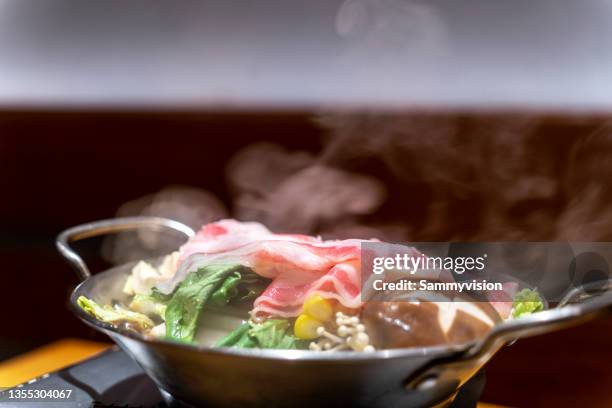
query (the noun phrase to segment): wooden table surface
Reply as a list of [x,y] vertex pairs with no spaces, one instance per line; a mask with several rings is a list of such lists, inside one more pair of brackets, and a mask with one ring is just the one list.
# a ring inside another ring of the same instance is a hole
[[[113,344],[94,342],[86,340],[68,338],[54,342],[29,352],[2,362],[0,362],[0,388],[8,388],[25,382],[46,373],[54,371],[86,359],[91,357],[111,347]],[[502,408],[496,405],[480,402],[477,408]]]

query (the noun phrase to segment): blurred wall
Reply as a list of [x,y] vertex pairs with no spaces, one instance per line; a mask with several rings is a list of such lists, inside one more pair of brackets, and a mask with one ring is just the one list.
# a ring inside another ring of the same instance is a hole
[[[63,229],[81,223],[115,216],[117,209],[126,202],[177,183],[205,188],[225,200],[228,196],[224,173],[227,160],[246,144],[258,140],[267,140],[300,149],[318,149],[318,134],[307,119],[298,115],[276,116],[274,120],[250,115],[217,116],[211,115],[152,115],[97,113],[89,114],[9,112],[0,114],[0,256],[3,263],[0,303],[0,310],[13,312],[4,315],[8,322],[0,327],[0,358],[55,339],[70,336],[90,336],[89,330],[72,316],[65,306],[68,293],[77,282],[76,276],[55,250],[54,237]],[[105,266],[97,257],[98,247],[86,244],[83,248],[95,267]]]
[[[608,148],[595,146],[593,154],[583,161],[585,179],[567,177],[577,137],[587,140],[605,124],[601,118],[562,120],[549,118],[544,125],[528,126],[530,134],[536,133],[537,155],[529,154],[528,166],[509,166],[510,160],[523,163],[525,158],[508,147],[521,146],[522,123],[533,124],[529,118],[503,118],[506,147],[483,153],[481,147],[464,149],[463,145],[492,147],[481,130],[477,139],[461,136],[471,129],[482,129],[467,118],[453,119],[452,131],[443,137],[426,126],[416,127],[416,133],[390,138],[403,123],[380,127],[380,119],[373,128],[369,122],[326,120],[335,137],[321,132],[321,118],[314,122],[308,114],[175,114],[91,112],[0,112],[0,259],[3,263],[0,303],[3,319],[0,329],[0,359],[60,338],[74,336],[107,340],[78,322],[65,307],[69,292],[78,283],[75,274],[55,251],[54,238],[61,229],[88,221],[113,217],[122,204],[174,184],[200,187],[217,196],[233,213],[239,210],[228,185],[226,163],[245,146],[262,141],[278,144],[290,151],[302,151],[315,157],[317,163],[341,163],[345,168],[391,180],[389,169],[398,164],[400,172],[424,170],[398,184],[386,184],[386,201],[372,214],[342,222],[320,220],[308,230],[333,235],[346,224],[345,234],[366,234],[374,231],[388,237],[440,240],[514,237],[554,239],[563,218],[578,226],[588,225],[582,213],[567,216],[563,210],[579,188],[600,177],[604,186],[608,179]],[[484,400],[517,406],[572,406],[576,400],[588,406],[610,406],[612,402],[606,391],[612,387],[611,320],[601,320],[574,329],[522,341],[501,351],[488,368],[488,381]],[[79,247],[96,271],[108,265],[99,258],[99,241]],[[530,184],[512,183],[539,174],[534,180],[558,179],[550,190],[529,192]],[[471,170],[475,150],[484,154],[484,169],[508,168],[508,174]],[[439,149],[442,159],[403,155],[402,150],[416,147],[427,153]],[[494,186],[474,182],[496,177],[511,184]],[[449,118],[430,117],[409,124],[442,123]],[[467,188],[448,179],[447,173],[470,180]],[[605,224],[594,237],[604,239],[611,231]],[[505,202],[490,192],[512,192]],[[463,163],[465,174],[452,171],[452,166]],[[450,144],[463,137],[466,141],[460,147]],[[358,148],[343,154],[346,144]],[[273,224],[280,218],[265,214]],[[526,193],[516,194],[520,186],[527,188]],[[407,147],[405,140],[421,141]],[[496,124],[491,130],[504,135]],[[367,157],[385,151],[384,157]],[[462,152],[455,158],[445,153]],[[353,139],[352,133],[368,137]],[[271,163],[272,178],[277,164]]]

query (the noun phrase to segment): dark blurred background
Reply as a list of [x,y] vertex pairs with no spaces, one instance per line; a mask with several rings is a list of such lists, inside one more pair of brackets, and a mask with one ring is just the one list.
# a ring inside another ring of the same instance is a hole
[[[117,216],[142,213],[173,216],[193,225],[226,216],[263,221],[276,231],[299,231],[331,237],[376,237],[393,240],[611,240],[612,220],[608,186],[612,170],[612,131],[604,117],[518,114],[482,115],[339,113],[155,113],[5,111],[0,114],[0,165],[2,200],[0,204],[0,258],[3,263],[1,307],[4,317],[0,332],[0,360],[60,338],[77,337],[109,341],[80,323],[67,309],[68,294],[78,282],[75,274],[56,252],[53,239],[60,230],[80,223]],[[577,401],[586,406],[609,406],[612,402],[607,391],[612,385],[612,320],[606,319],[564,331],[520,341],[502,350],[487,367],[487,384],[483,401],[516,406],[572,406]],[[113,261],[129,255],[104,242],[93,240],[78,247],[95,270],[103,269]]]
[[[8,323],[0,328],[0,359],[59,338],[69,336],[89,336],[93,334],[69,314],[66,305],[68,293],[78,282],[75,274],[59,256],[54,245],[55,236],[66,227],[98,219],[114,217],[122,204],[175,184],[204,188],[226,203],[230,200],[224,173],[227,160],[244,146],[256,140],[272,141],[293,148],[317,150],[320,146],[317,134],[303,118],[291,116],[269,119],[246,115],[231,116],[163,114],[61,113],[1,112],[0,117],[0,166],[2,197],[0,205],[0,257],[6,265],[2,306],[7,312]],[[84,244],[85,256],[99,268],[107,265],[101,257],[98,246]]]

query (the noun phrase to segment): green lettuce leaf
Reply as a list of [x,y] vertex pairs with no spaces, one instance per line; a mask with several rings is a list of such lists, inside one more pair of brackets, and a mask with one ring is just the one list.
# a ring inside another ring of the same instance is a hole
[[80,296],[77,300],[77,304],[85,311],[101,321],[113,324],[129,323],[139,329],[145,330],[154,326],[154,322],[149,317],[144,314],[131,311],[116,305],[115,307],[108,305],[100,306],[94,301],[84,296]]
[[212,295],[210,301],[213,304],[217,306],[223,306],[227,304],[234,298],[238,295],[238,286],[241,282],[242,278],[242,274],[237,271],[225,278],[225,279],[218,289],[215,290]]
[[260,348],[269,349],[293,349],[297,348],[297,338],[293,337],[290,321],[283,319],[269,319],[260,324],[254,324],[249,332],[250,336],[255,339]]
[[180,283],[172,295],[165,312],[166,328],[166,336],[171,339],[189,342],[193,340],[196,330],[197,322],[204,305],[208,302],[215,291],[225,285],[229,291],[233,287],[233,283],[225,284],[227,277],[236,277],[235,273],[244,270],[244,266],[236,265],[210,265],[189,273],[185,279]]
[[513,303],[512,316],[515,318],[525,315],[534,313],[540,311],[544,309],[544,303],[542,299],[536,290],[527,289],[527,288],[518,292],[515,296]]
[[270,349],[301,349],[306,347],[306,343],[298,339],[292,334],[291,323],[285,319],[270,319],[260,324],[244,323],[226,336],[215,343],[215,347],[255,348]]
[[[248,335],[248,333],[251,328],[251,324],[247,322],[242,324],[235,329],[227,335],[219,340],[214,344],[214,347],[228,347],[251,348],[257,345],[255,343]],[[252,347],[246,346],[247,341],[249,346],[252,342]],[[242,346],[236,346],[240,344]]]

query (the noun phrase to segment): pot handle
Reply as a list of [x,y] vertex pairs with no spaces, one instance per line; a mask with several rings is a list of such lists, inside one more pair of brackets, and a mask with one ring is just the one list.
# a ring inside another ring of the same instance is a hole
[[180,222],[173,220],[159,217],[145,216],[135,216],[103,220],[79,225],[65,230],[58,235],[56,239],[56,246],[60,253],[71,265],[76,271],[79,278],[83,281],[90,277],[91,273],[83,260],[69,245],[72,242],[91,237],[131,230],[143,228],[149,228],[154,230],[169,229],[183,233],[186,237],[190,238],[195,235],[194,231],[188,226]]
[[471,359],[486,355],[489,351],[494,350],[499,346],[517,339],[541,334],[576,325],[593,319],[601,315],[612,313],[612,279],[576,287],[565,296],[556,308],[539,312],[513,320],[506,321],[494,327],[484,339],[469,350],[466,356]]
[[515,340],[554,331],[582,323],[612,312],[612,280],[576,287],[569,292],[556,308],[539,312],[513,320],[506,321],[497,325],[489,332],[487,336],[467,349],[459,347],[448,356],[433,360],[423,367],[406,383],[407,387],[420,389],[423,385],[436,383],[438,379],[452,373],[453,367],[457,367],[457,371],[465,371],[465,368],[478,369],[502,346]]

